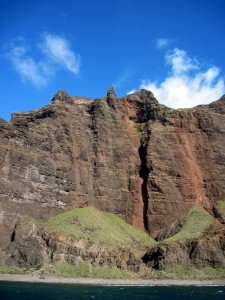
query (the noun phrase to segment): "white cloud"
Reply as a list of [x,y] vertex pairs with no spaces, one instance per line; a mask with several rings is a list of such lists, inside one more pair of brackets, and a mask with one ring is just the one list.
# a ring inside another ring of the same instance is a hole
[[168,46],[169,42],[169,40],[164,38],[160,38],[156,40],[156,48],[161,49],[167,46]]
[[196,70],[200,67],[198,67],[199,64],[197,60],[196,59],[194,60],[187,56],[187,55],[186,51],[178,49],[179,48],[175,48],[171,51],[167,52],[165,59],[167,64],[172,66],[172,70],[174,74],[178,75],[181,74],[181,75],[186,72],[192,70]]
[[131,89],[133,90],[128,91],[127,94],[128,95],[135,93],[137,90],[135,89]]
[[[39,56],[38,58],[34,56],[34,51],[31,56],[29,51],[30,49],[23,38],[19,37],[15,42],[8,45],[7,48],[7,57],[11,62],[13,67],[17,72],[20,76],[23,81],[27,81],[32,82],[35,86],[40,87],[47,85],[49,81],[56,73],[60,66],[62,67],[70,72],[74,74],[79,74],[80,61],[78,56],[72,51],[68,42],[60,37],[55,35],[46,34],[40,44],[36,43],[33,47],[34,50],[39,50]],[[39,46],[41,43],[41,47]]]
[[207,68],[201,64],[197,59],[192,59],[187,55],[186,51],[175,48],[164,56],[166,63],[171,69],[167,76],[163,81],[159,83],[148,80],[142,80],[140,87],[152,91],[157,99],[162,103],[173,108],[182,108],[193,107],[200,104],[207,104],[221,97],[225,92],[225,86],[224,79],[219,76],[219,70],[215,65]]
[[13,44],[11,44],[9,51],[7,56],[11,61],[14,68],[19,74],[24,82],[26,80],[30,81],[35,85],[40,87],[46,85],[48,80],[45,76],[45,72],[41,64],[33,59],[27,55],[27,48],[25,45],[21,46],[16,46]]
[[58,36],[50,34],[46,34],[43,43],[41,44],[41,48],[43,52],[49,59],[58,64],[62,66],[69,71],[75,74],[79,74],[80,63],[80,59],[78,55],[76,54],[71,50],[69,42],[62,38]]

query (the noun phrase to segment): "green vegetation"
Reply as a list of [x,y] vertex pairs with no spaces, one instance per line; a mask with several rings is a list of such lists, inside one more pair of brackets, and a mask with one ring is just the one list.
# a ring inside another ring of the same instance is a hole
[[220,201],[217,202],[215,206],[215,208],[219,218],[224,222],[225,222],[225,201],[220,200]]
[[35,269],[21,268],[14,266],[1,266],[0,264],[0,274],[28,274],[32,273]]
[[19,220],[19,225],[24,226],[25,226],[31,223],[32,224],[34,224],[38,226],[39,224],[39,222],[35,219],[29,216],[22,216]]
[[187,214],[184,219],[183,224],[181,229],[178,233],[171,237],[165,240],[166,243],[173,241],[177,241],[183,239],[192,239],[197,238],[203,235],[215,221],[215,219],[207,212],[201,207],[196,205],[193,205],[189,210]]
[[152,246],[156,243],[149,235],[138,229],[128,224],[120,218],[114,215],[105,212],[99,211],[93,207],[87,207],[85,208],[74,209],[69,211],[58,215],[50,219],[45,223],[44,228],[51,232],[54,232],[66,236],[71,236],[77,239],[82,240],[87,243],[99,243],[111,245],[124,246],[128,246],[132,245],[137,244],[145,246]]
[[218,279],[225,278],[225,268],[216,268],[208,267],[200,269],[197,269],[193,267],[187,266],[177,265],[177,266],[163,270],[151,270],[147,276],[144,277],[147,279],[181,279],[194,280],[198,279],[199,280]]
[[171,113],[174,111],[171,109],[167,110],[165,110],[164,113],[164,122],[166,122],[170,124],[173,120],[172,121]]
[[139,123],[138,125],[137,123],[136,132],[138,140],[141,140],[141,136],[143,129],[145,125],[145,123]]
[[57,273],[62,276],[67,277],[82,277],[97,278],[101,278],[114,279],[112,278],[121,279],[126,279],[131,278],[132,274],[130,272],[116,268],[103,267],[99,267],[93,266],[87,262],[83,261],[84,262],[80,262],[78,265],[74,265],[67,263],[54,262],[54,267]]

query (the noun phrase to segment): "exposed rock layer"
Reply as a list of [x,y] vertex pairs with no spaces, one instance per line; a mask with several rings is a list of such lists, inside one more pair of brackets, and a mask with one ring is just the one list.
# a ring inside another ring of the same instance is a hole
[[199,204],[212,214],[215,201],[225,198],[225,97],[209,105],[199,106],[192,109],[173,110],[158,103],[151,92],[144,90],[122,98],[117,98],[113,89],[110,88],[106,98],[93,100],[82,97],[70,97],[65,91],[59,91],[53,98],[51,103],[43,108],[30,112],[13,114],[10,124],[0,119],[0,213],[1,235],[0,246],[5,247],[10,241],[14,226],[20,215],[29,215],[36,218],[45,219],[65,210],[92,205],[99,209],[117,214],[135,226],[148,231],[154,236],[181,218],[187,209],[194,204]]

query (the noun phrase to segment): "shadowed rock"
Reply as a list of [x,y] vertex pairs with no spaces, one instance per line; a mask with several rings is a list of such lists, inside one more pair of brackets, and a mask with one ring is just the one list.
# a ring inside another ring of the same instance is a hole
[[107,95],[107,102],[109,106],[115,110],[117,107],[116,100],[116,96],[113,86],[111,86],[108,88]]

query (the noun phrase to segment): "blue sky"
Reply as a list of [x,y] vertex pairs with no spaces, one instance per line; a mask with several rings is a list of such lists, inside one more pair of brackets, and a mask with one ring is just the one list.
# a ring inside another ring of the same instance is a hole
[[12,112],[30,110],[41,107],[49,103],[54,94],[60,89],[64,89],[71,95],[95,98],[105,96],[108,86],[114,85],[117,96],[123,96],[140,88],[146,88],[152,90],[160,102],[174,108],[183,107],[191,107],[198,104],[211,102],[222,96],[225,92],[225,61],[224,57],[225,49],[225,0],[219,0],[81,0],[35,0],[0,0],[0,34],[1,44],[0,60],[1,104],[0,117],[9,120]]

